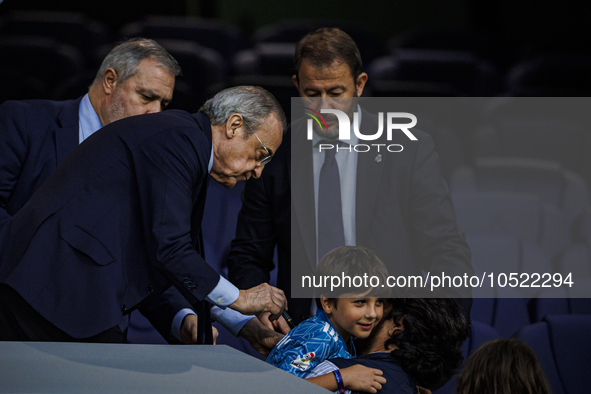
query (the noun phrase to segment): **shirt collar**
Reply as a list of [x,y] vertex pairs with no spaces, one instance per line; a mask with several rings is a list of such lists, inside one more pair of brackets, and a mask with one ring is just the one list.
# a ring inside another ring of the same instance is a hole
[[90,101],[88,93],[86,94],[81,101],[79,107],[79,144],[103,126],[99,118]]
[[208,173],[210,173],[212,169],[214,160],[214,154],[213,145],[212,143],[211,155],[210,153],[210,158],[208,166]]

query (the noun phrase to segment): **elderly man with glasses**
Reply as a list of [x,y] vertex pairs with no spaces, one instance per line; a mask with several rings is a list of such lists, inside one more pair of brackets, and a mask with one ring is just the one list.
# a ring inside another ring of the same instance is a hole
[[[281,107],[270,93],[261,88],[245,86],[226,89],[207,101],[197,114],[175,111],[131,117],[110,124],[89,138],[69,155],[21,210],[6,223],[0,235],[0,340],[125,342],[125,334],[120,328],[121,323],[133,309],[150,308],[160,294],[172,285],[195,308],[205,301],[217,306],[218,312],[213,315],[225,320],[237,312],[249,315],[268,311],[277,319],[287,305],[282,291],[267,284],[240,291],[208,265],[197,251],[209,175],[227,188],[251,177],[258,178],[281,142],[286,120]],[[235,332],[247,338],[260,350],[270,349],[281,336],[264,327],[258,320],[244,317]]]

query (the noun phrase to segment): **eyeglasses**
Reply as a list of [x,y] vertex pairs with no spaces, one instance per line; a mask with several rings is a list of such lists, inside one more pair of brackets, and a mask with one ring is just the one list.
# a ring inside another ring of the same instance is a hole
[[243,117],[244,122],[250,130],[255,136],[259,141],[266,152],[267,156],[262,159],[259,164],[263,166],[270,162],[272,158],[272,156],[268,149],[266,147],[258,136],[246,121]]

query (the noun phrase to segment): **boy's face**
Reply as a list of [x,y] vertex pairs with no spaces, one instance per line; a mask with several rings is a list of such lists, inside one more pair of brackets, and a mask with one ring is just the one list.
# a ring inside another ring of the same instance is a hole
[[383,316],[383,308],[384,300],[381,298],[350,298],[328,299],[321,297],[321,302],[324,310],[327,314],[335,327],[346,341],[352,336],[359,338],[367,338]]

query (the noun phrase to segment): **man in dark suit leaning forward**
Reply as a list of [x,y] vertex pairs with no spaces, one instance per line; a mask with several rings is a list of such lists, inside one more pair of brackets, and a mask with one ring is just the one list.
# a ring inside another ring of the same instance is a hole
[[[239,290],[213,270],[195,249],[202,218],[209,174],[218,182],[230,189],[237,182],[261,175],[263,168],[279,147],[285,123],[283,111],[273,96],[263,89],[252,87],[236,87],[220,92],[193,115],[182,111],[175,111],[131,117],[109,124],[82,144],[70,154],[31,198],[0,230],[0,340],[66,341],[75,340],[123,342],[124,338],[119,326],[125,315],[137,308],[149,307],[153,299],[173,284],[193,306],[204,299],[223,309],[225,315],[230,309],[247,314],[269,312],[277,318],[286,306],[284,292],[266,284],[247,290]],[[260,337],[262,327],[251,330]]]

